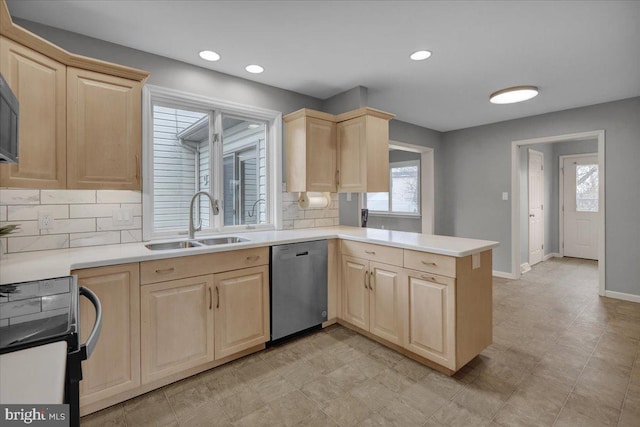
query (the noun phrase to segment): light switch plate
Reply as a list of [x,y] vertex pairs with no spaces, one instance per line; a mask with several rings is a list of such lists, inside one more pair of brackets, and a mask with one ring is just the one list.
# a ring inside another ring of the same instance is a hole
[[113,225],[122,226],[133,225],[133,212],[131,208],[117,208],[113,210],[112,221],[113,219]]
[[505,201],[509,200],[509,196],[508,192],[502,192],[502,200]]

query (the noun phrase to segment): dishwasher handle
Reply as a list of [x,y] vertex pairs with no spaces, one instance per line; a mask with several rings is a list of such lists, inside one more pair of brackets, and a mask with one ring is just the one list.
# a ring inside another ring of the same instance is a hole
[[85,287],[79,287],[79,294],[89,300],[95,308],[96,316],[93,328],[86,342],[80,346],[81,356],[81,360],[85,360],[89,358],[93,352],[96,346],[101,332],[102,324],[102,309],[100,301],[96,294],[87,288]]

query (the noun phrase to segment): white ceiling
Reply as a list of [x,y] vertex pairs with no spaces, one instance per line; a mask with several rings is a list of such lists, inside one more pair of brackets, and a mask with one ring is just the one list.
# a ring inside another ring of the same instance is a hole
[[[369,87],[369,105],[395,113],[398,119],[442,131],[467,127],[636,96],[640,95],[640,1],[444,1],[141,1],[116,1],[8,0],[12,15],[282,88],[324,99],[359,85]],[[493,105],[488,102],[489,93],[513,85],[537,85],[541,95],[530,101],[513,105]],[[223,57],[219,62],[207,63],[196,55],[203,49],[215,50]],[[408,59],[409,54],[420,49],[432,50],[433,57],[417,63]],[[262,75],[252,75],[243,70],[249,63],[261,64],[266,70]]]

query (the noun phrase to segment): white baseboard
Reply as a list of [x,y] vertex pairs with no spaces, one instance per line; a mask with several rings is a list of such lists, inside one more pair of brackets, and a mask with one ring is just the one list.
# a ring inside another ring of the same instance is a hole
[[512,273],[494,270],[493,269],[492,275],[495,277],[510,279],[515,279],[515,277]]
[[606,290],[605,292],[605,296],[611,298],[628,301],[640,303],[640,295],[631,294],[612,291]]
[[524,262],[526,263],[521,264],[520,268],[521,274],[524,273],[525,273],[531,270],[531,267],[528,262]]
[[563,256],[559,253],[551,253],[544,255],[543,260],[544,261],[545,261],[551,258],[560,258]]

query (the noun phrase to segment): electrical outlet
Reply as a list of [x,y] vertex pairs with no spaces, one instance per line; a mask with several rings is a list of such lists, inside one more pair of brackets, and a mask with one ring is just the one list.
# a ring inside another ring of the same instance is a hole
[[55,222],[55,220],[52,213],[50,212],[42,211],[38,213],[38,221],[39,229],[42,230],[48,230],[54,228]]
[[133,220],[133,213],[132,209],[128,208],[115,208],[113,212],[112,218],[114,226],[126,226],[133,225],[134,221]]

